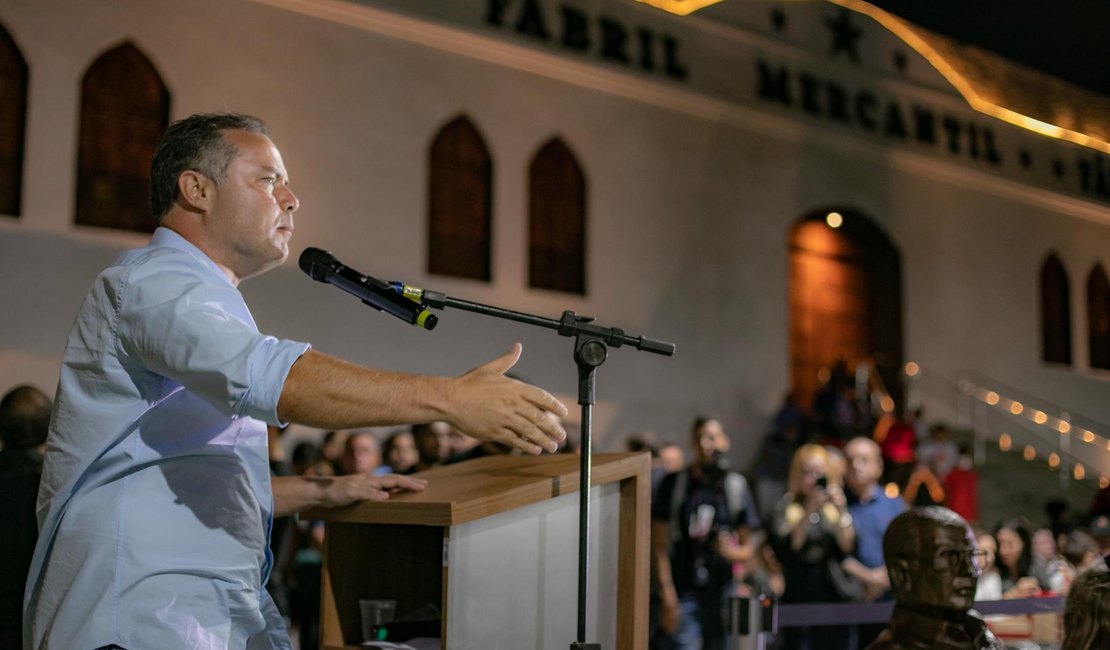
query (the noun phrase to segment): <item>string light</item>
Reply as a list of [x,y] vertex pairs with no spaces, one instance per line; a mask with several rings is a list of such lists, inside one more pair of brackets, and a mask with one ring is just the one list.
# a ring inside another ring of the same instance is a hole
[[825,221],[830,228],[836,229],[840,227],[843,223],[843,218],[841,214],[836,212],[830,212],[826,217]]
[[1032,445],[1028,445],[1024,448],[1023,455],[1026,461],[1030,461],[1034,460],[1036,456],[1036,450]]
[[[957,384],[959,389],[963,394],[971,396],[991,406],[999,406],[1003,404],[1008,404],[1007,411],[1016,416],[1022,416],[1037,424],[1050,427],[1058,431],[1062,435],[1067,435],[1074,430],[1075,434],[1085,443],[1094,444],[1101,444],[1105,440],[1107,450],[1110,451],[1110,438],[1104,438],[1087,429],[1074,426],[1064,418],[1069,418],[1068,413],[1061,413],[1060,418],[1049,416],[1046,412],[1033,408],[1027,408],[1020,401],[1007,398],[992,390],[986,390],[965,379],[960,379]],[[1004,443],[1001,437],[999,443],[1001,448]]]
[[1073,475],[1076,480],[1083,480],[1085,476],[1085,470],[1082,464],[1077,463],[1073,470]]
[[910,361],[905,366],[905,375],[912,377],[917,376],[920,371],[920,368],[917,363]]
[[999,438],[999,447],[1000,451],[1006,452],[1010,450],[1012,445],[1012,439],[1010,435],[1006,433],[1002,433]]
[[885,495],[889,498],[896,498],[899,496],[900,492],[899,486],[895,482],[891,482],[885,485],[884,491]]
[[1053,469],[1057,469],[1060,464],[1060,456],[1054,452],[1049,455],[1048,459],[1048,463],[1049,467]]
[[1102,474],[1099,479],[1099,484],[1101,489],[1105,489],[1110,487],[1110,476]]

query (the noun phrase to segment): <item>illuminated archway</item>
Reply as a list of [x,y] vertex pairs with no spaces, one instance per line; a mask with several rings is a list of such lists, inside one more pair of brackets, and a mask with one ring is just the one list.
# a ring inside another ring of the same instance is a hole
[[825,373],[838,361],[845,361],[850,369],[862,362],[873,361],[892,396],[898,401],[902,393],[898,375],[902,364],[902,312],[900,255],[888,236],[866,216],[848,209],[822,209],[805,216],[794,224],[789,235],[789,274],[790,348],[793,388],[802,405],[811,405]]

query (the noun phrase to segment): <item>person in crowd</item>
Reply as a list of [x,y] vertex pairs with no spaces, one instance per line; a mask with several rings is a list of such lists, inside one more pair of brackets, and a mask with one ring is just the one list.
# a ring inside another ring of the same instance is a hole
[[1100,554],[1098,545],[1095,540],[1087,531],[1080,529],[1073,529],[1066,534],[1061,554],[1066,564],[1063,570],[1064,580],[1064,587],[1063,591],[1067,591],[1077,575],[1089,570],[1107,569],[1107,565],[1104,559]]
[[884,415],[876,425],[872,437],[881,446],[885,474],[883,483],[894,482],[903,491],[916,464],[915,449],[917,445],[917,437],[912,425],[903,415],[903,411],[900,407],[897,412]]
[[554,450],[565,435],[559,422],[567,409],[545,391],[503,376],[519,359],[520,345],[458,378],[436,377],[368,369],[313,350],[309,344],[260,334],[239,289],[240,282],[277,267],[287,259],[298,205],[282,157],[261,120],[243,114],[195,115],[172,124],[157,147],[151,171],[151,212],[158,226],[147,246],[124,253],[97,277],[78,312],[63,357],[37,506],[40,535],[28,576],[24,623],[25,647],[36,650],[60,648],[290,648],[290,638],[264,586],[273,565],[268,536],[271,519],[314,507],[334,507],[365,499],[386,500],[394,490],[422,490],[426,483],[409,477],[356,475],[326,479],[269,476],[266,426],[294,422],[323,429],[390,425],[443,419],[479,438],[499,440],[531,453]]
[[383,466],[381,447],[375,435],[368,429],[350,431],[346,433],[344,450],[341,460],[342,471],[341,475],[365,474],[370,475],[381,475],[390,473],[388,466]]
[[945,506],[954,511],[970,523],[979,522],[978,500],[979,502],[978,473],[974,466],[971,445],[962,442],[958,447],[958,459],[955,466],[947,473],[942,482],[942,486],[945,496]]
[[4,557],[0,565],[0,648],[20,648],[22,643],[24,587],[38,535],[35,506],[42,469],[44,445],[47,438],[52,404],[51,399],[39,389],[29,385],[22,385],[9,390],[0,401],[0,518],[3,525]]
[[664,468],[658,453],[658,447],[654,441],[654,437],[650,432],[645,434],[630,434],[625,440],[625,450],[632,453],[648,452],[650,456],[650,471],[651,493],[654,495],[662,479],[669,472]]
[[997,560],[1002,586],[1003,597],[1008,599],[1033,597],[1041,591],[1040,583],[1031,575],[1032,561],[1031,536],[1028,524],[1021,519],[1016,518],[1007,520],[998,525],[993,533],[998,545]]
[[334,476],[334,469],[319,447],[311,442],[305,441],[297,444],[294,448],[292,454],[292,469],[294,474],[300,476]]
[[942,481],[957,464],[960,452],[957,446],[950,438],[950,431],[944,423],[936,423],[929,428],[928,438],[919,444],[916,453],[918,463],[923,463],[932,469],[937,478]]
[[1004,650],[1004,644],[998,640],[972,606],[977,580],[980,574],[975,536],[966,521],[950,510],[937,505],[909,510],[892,520],[884,539],[884,553],[895,602],[889,626],[866,650],[932,650],[937,649]]
[[1053,593],[1064,593],[1066,586],[1066,574],[1071,567],[1058,551],[1056,539],[1051,529],[1044,527],[1034,531],[1031,544],[1033,560],[1030,573],[1046,591]]
[[975,535],[977,544],[981,554],[980,566],[981,574],[975,592],[975,601],[993,601],[1002,599],[1002,586],[1001,577],[998,571],[996,562],[997,552],[997,542],[992,534],[983,530],[976,530]]
[[[843,560],[843,569],[862,583],[866,601],[889,597],[889,581],[882,551],[883,537],[891,521],[905,510],[904,502],[899,498],[886,495],[878,482],[882,474],[881,449],[871,438],[857,437],[847,443],[844,450],[847,462],[846,485],[848,489],[846,493],[848,508],[856,538],[855,550]],[[864,646],[871,642],[882,631],[883,625],[864,625],[859,628],[857,638],[859,645]]]
[[904,487],[903,498],[908,506],[915,507],[920,507],[932,505],[941,505],[946,501],[946,496],[936,470],[935,464],[939,457],[935,455],[929,459],[933,465],[922,460],[917,462]]
[[660,587],[660,628],[677,650],[695,649],[724,650],[726,639],[723,613],[726,597],[734,579],[733,564],[750,564],[755,552],[753,533],[760,526],[752,495],[743,476],[729,469],[726,455],[730,448],[730,441],[718,419],[704,416],[696,419],[692,427],[693,461],[686,470],[667,475],[663,480],[652,506],[652,536],[653,558]]
[[760,511],[765,516],[769,515],[787,490],[786,485],[790,466],[793,456],[801,442],[800,429],[795,418],[776,418],[776,426],[764,439],[751,471],[754,489]]
[[1103,514],[1099,514],[1091,520],[1089,531],[1092,536],[1098,544],[1100,549],[1100,553],[1108,564],[1110,564],[1110,515]]
[[[853,522],[842,486],[842,478],[825,447],[814,444],[805,444],[795,453],[788,480],[788,490],[772,516],[768,535],[776,556],[782,567],[785,584],[782,603],[844,602],[863,598],[862,585],[843,570],[842,563],[855,546]],[[848,646],[851,630],[844,626],[815,626],[806,628],[788,627],[782,633],[784,647],[800,650],[842,649]]]
[[1080,574],[1073,583],[1065,601],[1063,621],[1064,636],[1059,650],[1105,650],[1110,647],[1110,572],[1104,569],[1091,569]]
[[388,437],[383,445],[382,450],[384,461],[394,474],[412,474],[419,461],[419,454],[411,430],[396,431]]
[[419,457],[419,461],[414,468],[414,472],[428,469],[445,463],[451,453],[450,440],[450,425],[441,421],[419,424],[412,426],[412,433]]
[[338,475],[343,474],[342,456],[346,447],[346,440],[348,432],[344,430],[332,431],[325,432],[321,445],[321,450],[326,460],[332,464],[333,474]]
[[661,464],[667,474],[679,471],[685,467],[685,454],[681,446],[675,443],[664,443],[659,450],[659,456]]

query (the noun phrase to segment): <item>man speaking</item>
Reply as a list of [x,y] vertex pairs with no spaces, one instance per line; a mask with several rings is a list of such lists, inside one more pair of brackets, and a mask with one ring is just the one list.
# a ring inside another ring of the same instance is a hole
[[309,507],[343,505],[362,499],[385,500],[393,490],[423,490],[423,481],[397,476],[352,476],[320,480],[268,477],[266,425],[293,422],[329,429],[443,420],[479,438],[500,442],[530,453],[553,451],[566,435],[559,422],[567,408],[544,391],[503,376],[520,356],[520,346],[456,379],[370,370],[312,350],[309,345],[260,334],[236,285],[286,260],[297,205],[281,155],[259,119],[235,114],[201,114],[172,124],[156,151],[151,173],[151,209],[159,225],[148,246],[125,253],[96,279],[79,310],[64,353],[37,508],[40,535],[25,594],[25,649],[95,650],[288,648],[290,643],[279,614],[263,588],[272,565],[268,541],[271,519]]

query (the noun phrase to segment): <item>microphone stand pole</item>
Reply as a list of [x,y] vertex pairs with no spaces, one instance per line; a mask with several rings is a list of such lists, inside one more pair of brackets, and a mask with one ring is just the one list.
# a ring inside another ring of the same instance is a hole
[[595,370],[606,361],[609,347],[634,346],[639,350],[669,356],[673,355],[675,347],[673,343],[626,335],[620,328],[607,328],[592,324],[593,317],[578,316],[572,311],[564,311],[561,318],[557,320],[449,297],[442,293],[391,283],[392,287],[403,295],[429,308],[442,309],[449,307],[555,330],[560,336],[575,337],[574,360],[578,369],[578,403],[581,407],[580,502],[579,523],[577,641],[570,645],[570,650],[601,650],[601,644],[585,642],[586,632],[589,520],[592,456],[591,445],[592,411],[595,401]]

